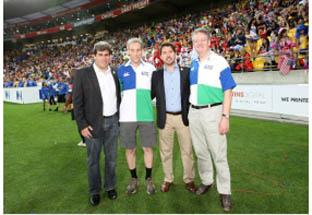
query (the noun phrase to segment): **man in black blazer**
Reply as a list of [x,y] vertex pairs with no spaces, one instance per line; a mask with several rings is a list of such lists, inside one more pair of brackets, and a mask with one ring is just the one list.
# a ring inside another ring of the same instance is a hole
[[189,69],[185,68],[180,68],[176,62],[176,55],[175,46],[170,43],[165,43],[160,46],[160,56],[164,64],[163,68],[153,73],[152,80],[152,98],[156,97],[157,119],[157,125],[159,129],[160,141],[160,152],[164,173],[164,180],[160,190],[163,192],[168,192],[173,182],[174,178],[172,168],[172,159],[174,140],[174,132],[177,132],[180,148],[184,172],[183,179],[186,185],[186,189],[192,192],[196,191],[194,180],[195,175],[194,170],[194,162],[193,158],[192,147],[188,125],[189,95]]
[[85,138],[87,149],[88,165],[88,175],[90,198],[90,203],[94,206],[99,204],[100,200],[101,180],[100,167],[99,163],[101,150],[104,148],[105,158],[104,187],[110,199],[117,199],[117,194],[115,190],[116,182],[116,174],[117,140],[119,132],[118,118],[118,112],[120,101],[120,89],[119,82],[114,69],[109,66],[112,52],[111,47],[107,42],[101,41],[94,44],[94,62],[92,66],[77,71],[74,79],[73,98],[74,112],[79,130]]

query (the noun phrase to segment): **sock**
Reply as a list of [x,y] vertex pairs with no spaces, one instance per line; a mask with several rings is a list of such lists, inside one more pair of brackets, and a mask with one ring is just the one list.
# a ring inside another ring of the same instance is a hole
[[135,168],[131,170],[130,168],[131,177],[134,178],[139,178],[137,177],[136,168]]
[[152,176],[152,168],[146,168],[146,175],[145,179],[146,179]]

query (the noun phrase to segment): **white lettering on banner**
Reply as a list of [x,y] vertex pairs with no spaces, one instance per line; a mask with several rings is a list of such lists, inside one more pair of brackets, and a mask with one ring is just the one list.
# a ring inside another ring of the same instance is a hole
[[41,31],[37,31],[37,35],[40,35],[47,34],[47,31],[45,30]]
[[92,18],[90,18],[77,22],[74,23],[74,27],[78,27],[84,25],[90,24],[94,23],[95,19],[94,17]]
[[132,9],[141,9],[145,7],[148,3],[148,0],[144,0],[139,2],[138,2],[131,5],[132,7]]
[[131,11],[131,9],[132,11],[131,6],[127,6],[123,8],[121,8],[121,13],[125,13]]
[[107,12],[101,15],[101,19],[105,19],[109,18],[113,16],[113,14],[110,10],[110,12]]
[[308,117],[308,84],[298,85],[292,85],[238,85],[233,91],[232,108],[239,110],[245,110],[266,112],[291,115]]
[[[139,1],[139,2],[128,5],[121,8],[116,9],[116,10],[120,10],[121,12],[121,14],[134,10],[139,9],[141,9],[145,7],[149,4],[149,0],[141,0],[143,1]],[[116,16],[117,15],[114,15],[113,11],[108,11],[110,12],[107,12],[101,15],[101,18],[102,20]]]

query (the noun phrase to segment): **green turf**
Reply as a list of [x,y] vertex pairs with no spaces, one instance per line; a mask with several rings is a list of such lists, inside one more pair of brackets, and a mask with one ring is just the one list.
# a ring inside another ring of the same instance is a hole
[[[98,207],[91,207],[88,202],[86,163],[86,149],[76,146],[79,141],[76,125],[71,119],[70,114],[50,112],[43,112],[40,105],[17,105],[4,103],[4,213],[11,213],[223,213],[219,203],[219,198],[215,187],[205,195],[199,196],[189,193],[184,188],[182,178],[182,166],[178,146],[175,144],[174,159],[175,187],[168,193],[163,193],[159,191],[153,196],[148,196],[145,191],[144,180],[144,169],[142,151],[138,149],[137,166],[141,184],[139,192],[132,196],[127,196],[125,190],[129,177],[123,148],[119,148],[117,173],[118,177],[118,200],[112,201],[105,196]],[[232,192],[233,208],[232,213],[308,213],[308,126],[266,121],[236,117],[231,117],[231,130],[228,136],[229,141],[228,156],[232,181]],[[162,181],[163,173],[157,146],[155,154],[153,173],[154,180],[158,191]],[[196,183],[201,182],[196,174]]]

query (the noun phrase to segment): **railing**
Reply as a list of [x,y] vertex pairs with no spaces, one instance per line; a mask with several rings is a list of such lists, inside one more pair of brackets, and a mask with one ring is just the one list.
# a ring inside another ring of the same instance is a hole
[[[233,73],[248,72],[271,71],[275,71],[279,70],[277,66],[278,66],[278,59],[280,56],[280,54],[270,55],[272,54],[269,54],[265,55],[259,55],[253,58],[249,57],[232,58],[228,59],[228,63],[230,64]],[[309,54],[308,50],[301,50],[294,54],[294,67],[291,68],[291,70],[299,70],[306,69],[308,68]],[[252,69],[247,67],[250,66],[250,63],[252,65]],[[250,60],[249,61],[249,65],[246,61]]]

